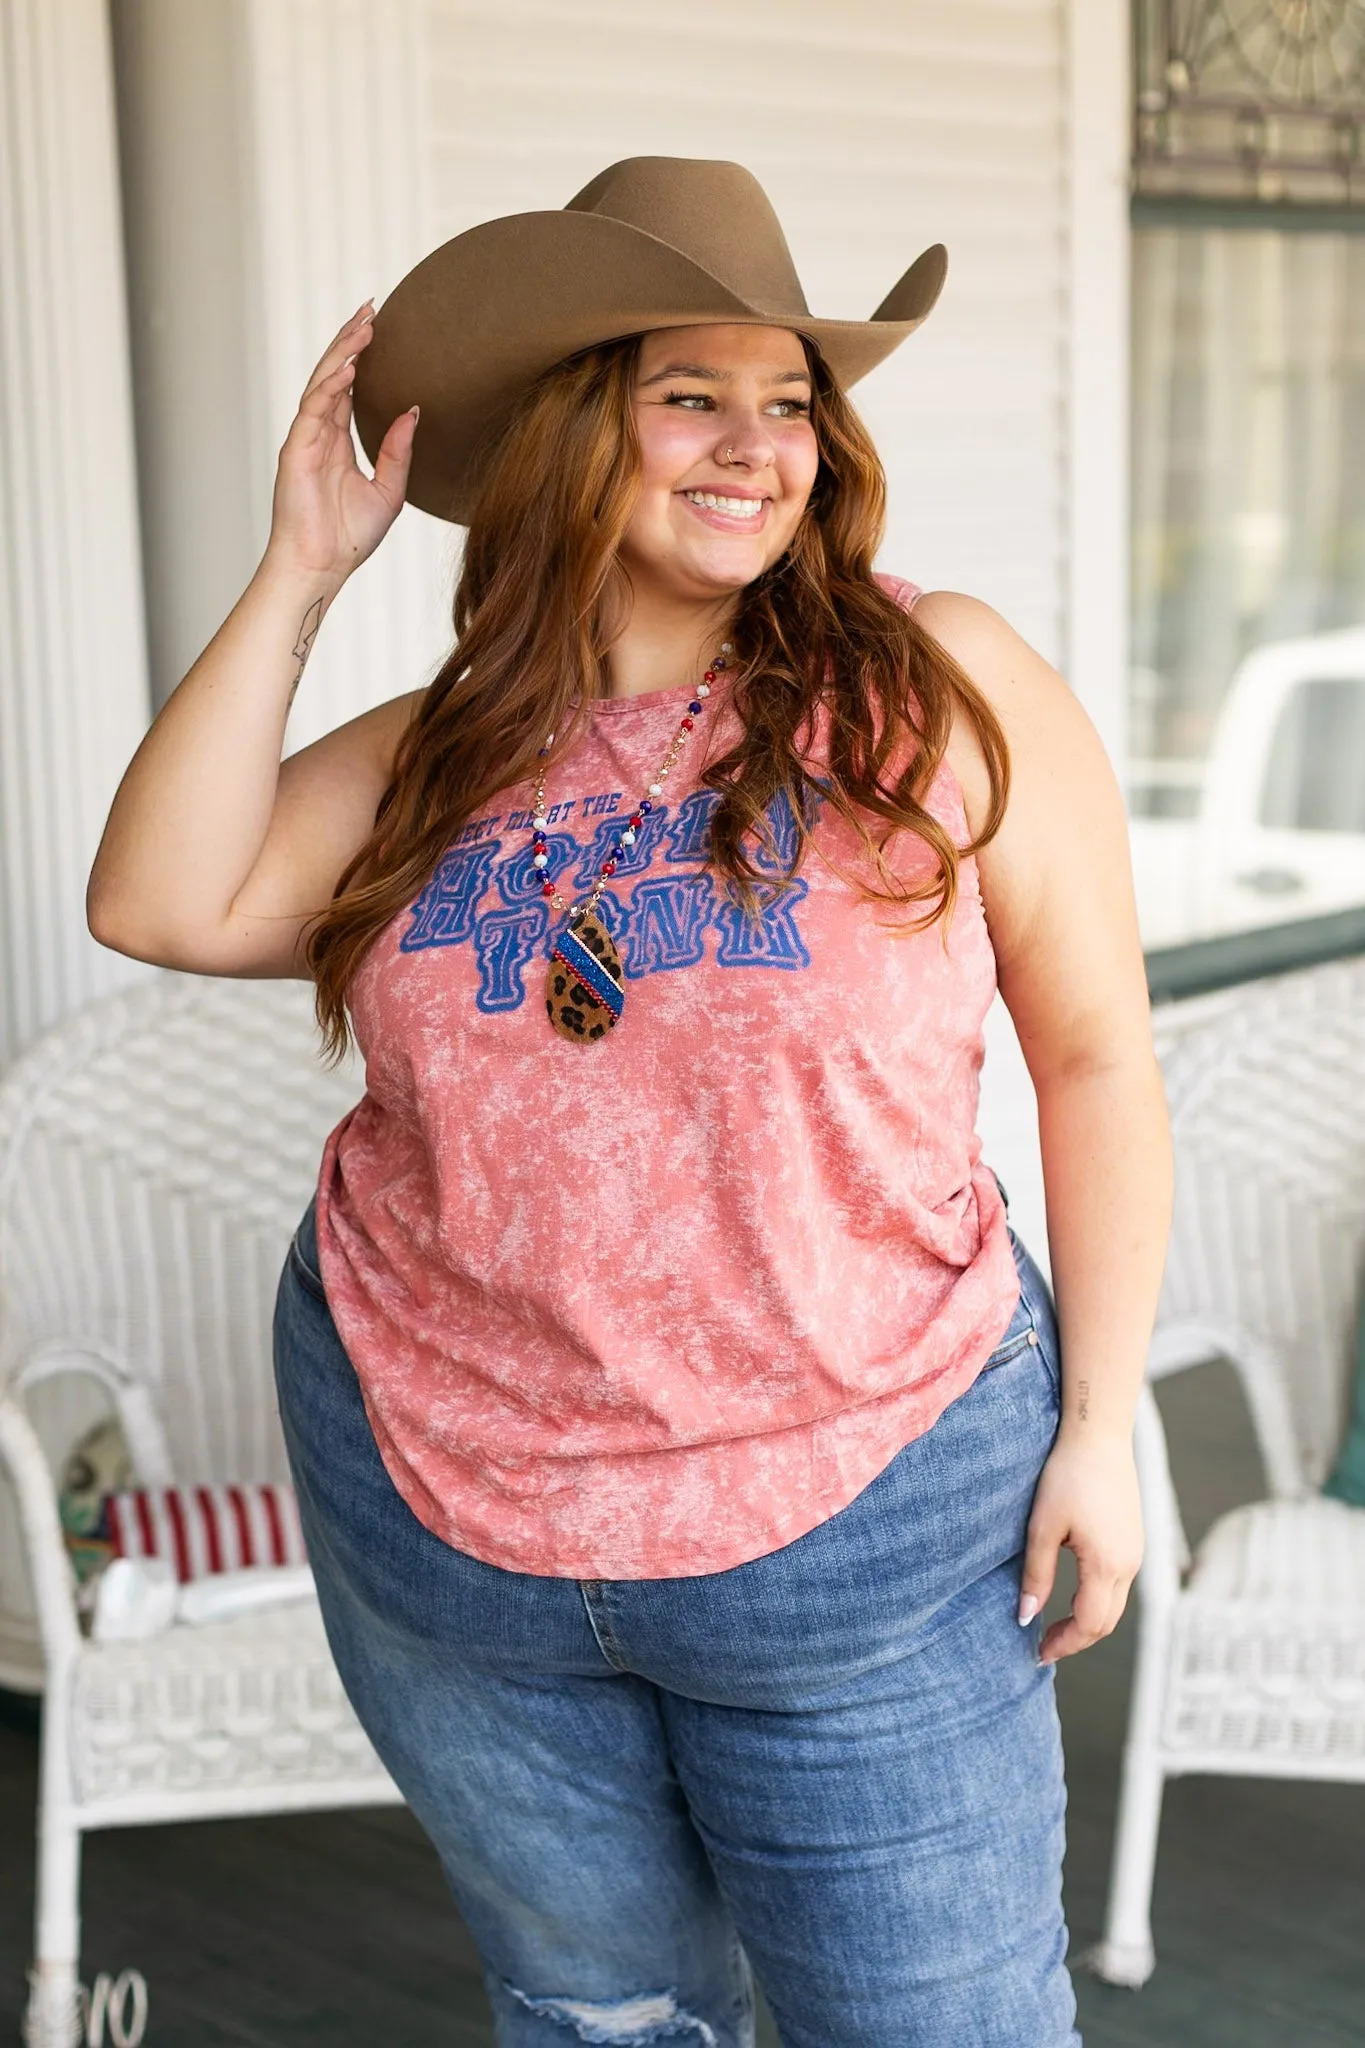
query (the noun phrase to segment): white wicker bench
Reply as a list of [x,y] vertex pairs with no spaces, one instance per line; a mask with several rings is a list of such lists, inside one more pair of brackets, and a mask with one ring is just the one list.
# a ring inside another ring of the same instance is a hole
[[1238,1369],[1264,1461],[1269,1497],[1220,1517],[1190,1556],[1171,1477],[1161,1418],[1149,1388],[1139,1410],[1137,1444],[1148,1546],[1138,1584],[1139,1637],[1105,1935],[1087,1962],[1110,1982],[1139,1986],[1155,1966],[1149,1913],[1164,1781],[1197,1772],[1365,1782],[1365,1511],[1319,1496],[1344,1431],[1365,1271],[1365,958],[1261,980],[1156,1019],[1175,1140],[1177,1206],[1150,1361],[1152,1379],[1222,1356]]
[[341,1691],[315,1603],[278,1608],[135,1642],[95,1644],[80,1634],[50,1461],[54,1415],[81,1413],[72,1383],[96,1381],[120,1411],[141,1483],[204,1483],[287,1478],[271,1374],[270,1330],[275,1290],[290,1235],[314,1185],[323,1138],[361,1091],[353,1069],[327,1074],[315,1057],[310,986],[165,975],[87,1007],[42,1037],[0,1082],[0,1453],[16,1488],[45,1664],[35,1956],[25,2034],[32,2048],[73,2048],[78,2039],[79,1859],[82,1833],[97,1827],[399,1801]]

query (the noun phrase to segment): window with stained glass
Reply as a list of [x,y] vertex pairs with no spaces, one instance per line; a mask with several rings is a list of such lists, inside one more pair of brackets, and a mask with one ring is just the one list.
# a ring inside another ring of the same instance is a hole
[[1144,935],[1151,946],[1365,902],[1365,0],[1136,0],[1133,150],[1133,594],[1129,796]]

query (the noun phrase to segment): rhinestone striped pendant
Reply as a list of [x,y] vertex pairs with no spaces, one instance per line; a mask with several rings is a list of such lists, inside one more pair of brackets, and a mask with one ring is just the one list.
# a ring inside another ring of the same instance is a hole
[[571,920],[557,939],[547,970],[546,1005],[552,1027],[562,1036],[576,1043],[591,1043],[604,1037],[620,1018],[624,1005],[624,975],[616,945],[602,922],[593,912],[581,912]]

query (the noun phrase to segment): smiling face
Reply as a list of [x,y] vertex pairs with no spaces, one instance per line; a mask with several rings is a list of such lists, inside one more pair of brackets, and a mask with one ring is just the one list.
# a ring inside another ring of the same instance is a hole
[[812,387],[804,347],[794,331],[764,326],[719,325],[656,330],[641,338],[632,406],[641,455],[640,493],[619,553],[634,585],[678,601],[706,602],[745,588],[783,555],[795,533],[817,475],[819,455],[811,414]]

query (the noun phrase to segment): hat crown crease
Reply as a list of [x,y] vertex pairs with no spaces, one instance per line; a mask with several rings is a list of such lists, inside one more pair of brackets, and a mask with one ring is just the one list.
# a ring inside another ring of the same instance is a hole
[[627,159],[607,168],[569,202],[565,210],[596,213],[638,229],[674,248],[755,310],[778,318],[810,319],[809,310],[781,225],[760,184],[742,165],[721,161],[652,157]]

